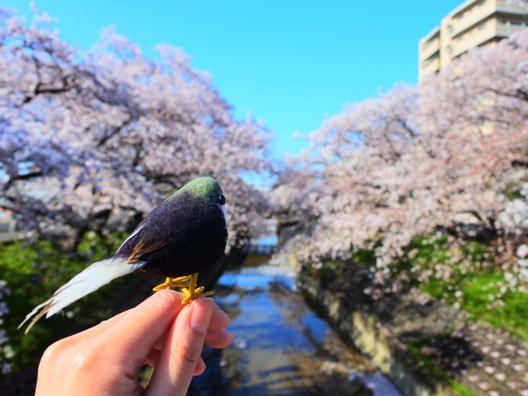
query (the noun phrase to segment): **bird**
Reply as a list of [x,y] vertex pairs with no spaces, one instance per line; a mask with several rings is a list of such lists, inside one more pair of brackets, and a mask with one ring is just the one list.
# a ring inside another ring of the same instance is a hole
[[176,191],[150,212],[120,246],[112,257],[93,263],[57,290],[50,298],[34,308],[19,325],[19,329],[30,320],[25,332],[26,334],[44,314],[48,318],[79,299],[91,293],[119,277],[138,271],[166,277],[165,281],[153,288],[154,291],[175,287],[180,288],[184,295],[181,304],[186,304],[198,298],[213,295],[211,291],[204,292],[204,287],[197,287],[198,273],[212,264],[223,254],[227,243],[226,200],[220,185],[212,176],[196,177]]

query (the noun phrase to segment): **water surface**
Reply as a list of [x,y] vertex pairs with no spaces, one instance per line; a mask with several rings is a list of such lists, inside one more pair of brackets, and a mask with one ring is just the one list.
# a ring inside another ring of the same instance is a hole
[[220,279],[216,288],[216,301],[233,319],[229,329],[234,337],[232,345],[224,351],[206,350],[204,354],[208,369],[202,376],[195,378],[190,394],[195,395],[368,395],[400,395],[387,379],[378,373],[375,368],[350,345],[345,344],[326,323],[309,308],[302,295],[295,287],[293,271],[266,264],[255,267],[245,267],[235,272],[226,272]]

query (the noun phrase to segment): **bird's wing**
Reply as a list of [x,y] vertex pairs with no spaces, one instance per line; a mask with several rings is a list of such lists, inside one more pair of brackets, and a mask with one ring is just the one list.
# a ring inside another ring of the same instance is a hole
[[135,236],[143,229],[144,225],[145,224],[140,224],[134,231],[133,233],[129,235],[127,239],[120,245],[116,252],[119,252],[124,245]]
[[75,301],[91,293],[112,280],[130,273],[142,267],[145,263],[139,262],[129,265],[124,258],[111,258],[94,263],[78,274],[60,288],[46,301],[36,307],[26,316],[24,320],[17,328],[21,328],[27,321],[31,319],[30,323],[25,331],[27,333],[36,322],[44,315],[48,318]]
[[129,256],[127,261],[129,264],[133,264],[139,261],[142,256],[146,254],[151,253],[161,248],[166,245],[166,240],[148,240],[143,236],[135,246],[134,246],[133,250]]

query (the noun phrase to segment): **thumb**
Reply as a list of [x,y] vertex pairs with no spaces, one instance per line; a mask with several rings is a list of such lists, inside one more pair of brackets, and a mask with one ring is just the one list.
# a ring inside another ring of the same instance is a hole
[[200,357],[208,327],[214,310],[214,302],[209,299],[201,298],[184,307],[172,324],[155,369],[154,374],[146,391],[146,395],[186,395],[189,386],[197,365],[200,361]]

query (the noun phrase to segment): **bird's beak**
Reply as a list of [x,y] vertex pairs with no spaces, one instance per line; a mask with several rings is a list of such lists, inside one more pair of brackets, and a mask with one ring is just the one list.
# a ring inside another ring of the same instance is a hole
[[224,217],[227,221],[227,205],[225,204],[220,206],[222,207],[221,208],[224,215]]

